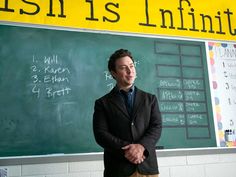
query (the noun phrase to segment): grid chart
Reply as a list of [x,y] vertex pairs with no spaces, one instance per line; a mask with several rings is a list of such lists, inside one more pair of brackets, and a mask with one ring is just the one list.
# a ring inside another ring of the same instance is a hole
[[203,65],[203,56],[201,48],[201,45],[194,45],[174,43],[162,43],[155,41],[155,51],[157,62],[155,66],[156,70],[158,83],[157,88],[157,93],[159,102],[159,106],[162,114],[164,128],[184,128],[185,130],[187,139],[206,139],[211,138],[208,110],[204,73],[206,72]]

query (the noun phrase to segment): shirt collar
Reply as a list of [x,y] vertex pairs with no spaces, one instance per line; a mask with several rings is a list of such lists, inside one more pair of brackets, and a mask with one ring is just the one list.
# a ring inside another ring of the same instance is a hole
[[[135,89],[135,86],[133,85],[132,85],[128,92],[130,92],[132,95]],[[119,92],[123,89],[119,89],[119,88],[116,84],[115,90],[120,93],[122,92]]]

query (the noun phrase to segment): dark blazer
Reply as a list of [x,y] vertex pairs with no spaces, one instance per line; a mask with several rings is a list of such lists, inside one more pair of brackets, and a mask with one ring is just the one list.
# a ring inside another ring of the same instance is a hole
[[[159,173],[156,156],[155,147],[161,135],[162,124],[161,117],[156,96],[145,92],[135,87],[136,91],[132,114],[130,117],[123,100],[117,88],[115,88],[109,93],[95,101],[95,105],[93,119],[93,130],[97,143],[104,148],[104,164],[105,168],[104,173],[104,177],[125,177],[129,176],[137,170],[141,173],[149,175]],[[124,152],[121,148],[131,143],[137,143],[142,144],[145,148],[145,152],[146,159],[141,164],[137,165],[130,163],[124,156]]]

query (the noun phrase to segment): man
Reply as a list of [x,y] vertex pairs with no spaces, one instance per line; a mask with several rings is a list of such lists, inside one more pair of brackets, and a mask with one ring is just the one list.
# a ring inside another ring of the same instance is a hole
[[136,71],[133,58],[130,52],[124,49],[121,49],[114,52],[110,57],[108,64],[108,68],[111,74],[116,81],[116,85],[111,92],[107,94],[95,101],[95,105],[93,119],[93,130],[97,143],[104,148],[104,177],[157,177],[159,173],[156,156],[155,147],[161,135],[162,124],[161,117],[156,96],[145,92],[133,85],[136,77]]

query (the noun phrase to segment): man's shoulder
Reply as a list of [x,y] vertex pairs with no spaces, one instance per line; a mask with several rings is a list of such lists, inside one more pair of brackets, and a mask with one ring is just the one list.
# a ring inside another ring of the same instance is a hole
[[114,87],[111,91],[102,96],[97,99],[97,100],[102,101],[100,100],[105,100],[110,97],[114,94],[115,94],[114,91],[115,93]]
[[137,87],[136,86],[136,91],[138,94],[142,94],[143,96],[154,97],[155,97],[155,95],[151,93],[144,90],[140,89]]

